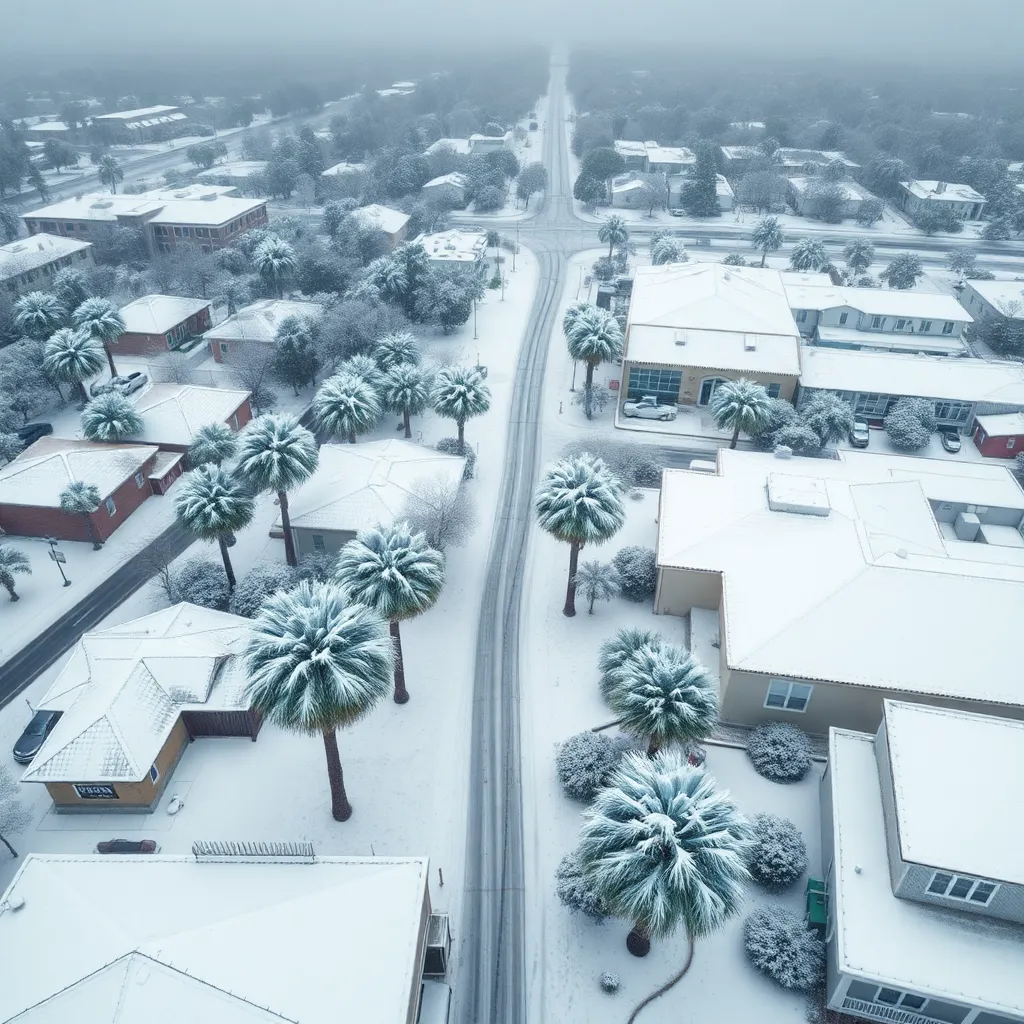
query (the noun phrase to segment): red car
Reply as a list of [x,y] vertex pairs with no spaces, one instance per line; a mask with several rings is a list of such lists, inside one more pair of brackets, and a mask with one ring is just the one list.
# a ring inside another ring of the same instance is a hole
[[159,848],[154,840],[142,840],[134,841],[122,839],[98,842],[96,849],[98,853],[103,854],[119,853],[117,854],[156,853]]

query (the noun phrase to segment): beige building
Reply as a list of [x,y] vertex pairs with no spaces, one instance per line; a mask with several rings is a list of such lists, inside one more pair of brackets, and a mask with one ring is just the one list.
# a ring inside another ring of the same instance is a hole
[[719,449],[716,475],[669,469],[663,476],[658,524],[656,613],[682,616],[702,608],[690,621],[713,636],[693,638],[702,652],[717,647],[723,721],[752,725],[767,720],[791,721],[816,734],[835,726],[874,732],[880,720],[883,699],[892,697],[1024,719],[1016,638],[1024,606],[1024,492],[1010,471],[1000,466],[843,451],[838,460],[790,458]]
[[752,379],[764,385],[771,396],[792,400],[800,373],[799,338],[779,271],[767,269],[741,268],[714,263],[688,263],[637,268],[627,322],[620,390],[622,399],[656,395],[661,402],[708,406],[716,387],[725,380]]
[[37,233],[28,238],[19,239],[0,246],[0,294],[12,300],[21,295],[34,290],[51,290],[54,277],[63,269],[71,267],[84,271],[91,270],[94,264],[92,243],[54,234]]
[[409,215],[397,210],[378,204],[371,204],[354,210],[350,214],[362,230],[367,231],[375,230],[381,232],[387,237],[389,248],[394,248],[406,241]]

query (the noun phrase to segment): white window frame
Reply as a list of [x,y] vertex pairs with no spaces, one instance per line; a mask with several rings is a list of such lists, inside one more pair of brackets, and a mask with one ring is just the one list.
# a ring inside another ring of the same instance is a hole
[[[925,889],[927,895],[934,896],[976,906],[989,906],[1000,887],[1000,883],[987,879],[981,879],[959,874],[949,871],[934,871]],[[972,895],[980,885],[992,886],[992,891],[984,901],[972,899]],[[951,891],[958,881],[966,881],[971,883],[970,888],[965,896],[952,895]],[[944,892],[936,892],[931,887],[939,876],[948,877],[949,881]]]
[[845,325],[848,321],[849,312],[843,312],[839,314],[838,321],[838,325],[841,326]]
[[885,320],[887,318],[880,316],[872,316],[871,330],[880,330],[884,328]]
[[920,324],[920,332],[930,332],[932,328],[933,321],[929,320],[922,320]]
[[895,329],[897,331],[902,331],[906,326],[908,320],[901,318],[896,320]]
[[944,322],[942,331],[943,335],[952,335],[955,325],[955,321],[947,321]]
[[1014,450],[1016,443],[1016,438],[1014,437],[1007,438],[1006,447],[1007,450]]
[[[765,709],[789,711],[795,713],[805,713],[813,695],[814,688],[813,684],[781,679],[771,679],[767,688],[763,706]],[[789,705],[794,698],[800,701],[801,697],[794,693],[794,690],[807,691],[803,699],[803,707],[793,707]],[[783,694],[781,703],[769,703],[773,695],[777,697]]]
[[104,506],[109,516],[112,517],[116,514],[117,509],[116,504],[112,496],[110,496],[105,499]]
[[137,471],[134,478],[138,488],[141,489],[144,485],[144,475],[142,471]]

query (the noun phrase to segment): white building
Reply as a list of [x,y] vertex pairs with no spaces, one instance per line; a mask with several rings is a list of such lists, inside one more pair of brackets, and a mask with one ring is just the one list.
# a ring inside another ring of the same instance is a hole
[[168,125],[188,119],[187,115],[175,105],[157,105],[148,107],[94,116],[90,119],[93,125],[106,127],[114,133],[115,139],[129,138],[135,141],[151,138],[158,126]]
[[483,259],[486,247],[486,235],[481,232],[465,231],[454,229],[448,231],[421,235],[414,242],[423,246],[430,261],[436,264],[449,264],[463,267],[476,265]]
[[962,300],[967,309],[973,313],[975,319],[982,320],[1003,316],[1013,319],[1024,319],[1024,281],[994,281],[966,280],[962,296]]
[[367,165],[362,162],[354,162],[342,161],[328,168],[321,172],[321,178],[328,179],[361,174],[366,171]]
[[468,179],[466,175],[460,172],[453,172],[431,179],[422,186],[421,190],[425,195],[434,197],[445,196],[456,206],[464,206],[466,202],[466,191],[468,184]]
[[469,156],[472,151],[471,141],[467,138],[450,138],[446,137],[437,140],[425,149],[424,155],[428,156],[441,151],[449,150],[457,155],[464,156]]
[[855,219],[859,214],[863,203],[876,198],[855,181],[848,179],[832,182],[825,181],[819,177],[796,176],[788,179],[791,200],[797,212],[801,215],[813,217],[819,214],[819,206],[816,192],[819,186],[833,186],[840,191],[842,198],[836,214],[842,219]]
[[901,187],[899,202],[902,208],[913,218],[928,210],[939,209],[949,212],[961,220],[980,220],[987,199],[967,184],[928,180],[914,180],[900,183]]
[[[668,206],[673,209],[681,207],[683,194],[690,179],[688,174],[675,174],[667,176],[668,196]],[[723,212],[731,211],[734,207],[735,199],[734,190],[724,175],[716,173],[716,193],[719,209]]]
[[405,241],[409,215],[380,204],[372,204],[352,210],[351,216],[363,231],[379,231],[387,237],[390,248],[394,248]]
[[40,233],[0,246],[0,293],[12,298],[33,290],[50,290],[55,275],[64,268],[73,267],[83,270],[89,270],[94,264],[92,243],[50,234]]
[[470,152],[475,155],[493,152],[503,149],[514,151],[515,146],[514,135],[510,130],[499,136],[489,136],[479,133],[470,134],[469,140]]

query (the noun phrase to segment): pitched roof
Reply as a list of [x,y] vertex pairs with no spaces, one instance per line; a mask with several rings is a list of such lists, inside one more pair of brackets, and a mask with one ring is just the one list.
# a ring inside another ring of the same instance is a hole
[[0,280],[19,275],[46,265],[80,251],[92,248],[92,243],[45,233],[37,233],[27,238],[19,239],[0,246]]
[[324,309],[317,303],[300,301],[265,299],[250,304],[206,332],[204,337],[208,339],[271,343],[275,341],[277,332],[284,320],[291,316],[304,317],[319,317]]
[[360,225],[365,230],[370,230],[375,228],[389,234],[394,234],[402,230],[409,221],[409,215],[379,204],[372,204],[352,210],[351,215]]
[[63,715],[24,774],[24,782],[138,782],[145,778],[183,709],[236,710],[250,707],[244,692],[247,676],[241,657],[250,632],[251,620],[182,602],[174,606],[112,628],[83,635],[64,668],[40,702],[39,708],[63,711]]
[[902,188],[908,193],[920,199],[926,200],[968,202],[974,203],[985,202],[985,198],[971,186],[961,183],[953,183],[930,180],[914,180],[901,183]]
[[787,285],[785,289],[788,301],[792,309],[826,310],[842,307],[848,307],[868,315],[874,315],[943,321],[973,322],[974,317],[951,295],[910,290],[897,290],[848,287],[832,285]]
[[465,174],[456,171],[436,177],[425,183],[422,187],[424,189],[436,187],[451,186],[459,188],[464,188],[468,183],[468,179]]
[[425,149],[424,155],[431,155],[443,149],[450,149],[460,155],[470,155],[472,148],[469,138],[440,138]]
[[139,393],[135,401],[135,407],[142,419],[144,428],[139,440],[160,444],[189,444],[200,427],[212,423],[227,423],[236,410],[247,400],[249,393],[243,390],[225,389],[183,384],[154,384]]
[[210,300],[161,294],[154,294],[141,297],[121,308],[121,315],[125,322],[125,333],[162,334],[170,330],[205,308],[209,308],[211,304]]
[[968,288],[972,289],[986,302],[991,305],[1004,315],[1010,316],[1015,319],[1024,318],[1024,281],[993,281],[971,280],[966,283]]

